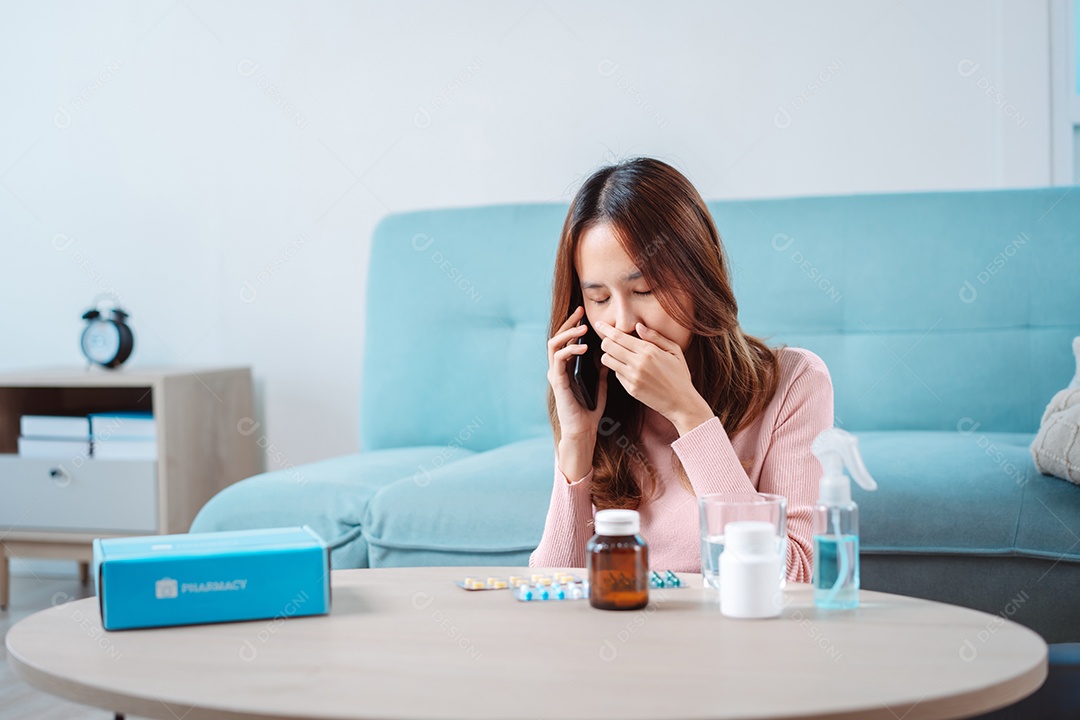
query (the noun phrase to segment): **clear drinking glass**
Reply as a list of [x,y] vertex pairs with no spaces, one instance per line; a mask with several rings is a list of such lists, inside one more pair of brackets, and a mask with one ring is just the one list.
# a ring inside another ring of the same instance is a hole
[[718,493],[699,496],[701,559],[702,573],[706,588],[720,589],[719,558],[724,546],[724,527],[731,521],[758,520],[770,522],[776,526],[777,548],[781,556],[780,588],[786,585],[787,543],[786,517],[787,503],[786,496],[767,493]]

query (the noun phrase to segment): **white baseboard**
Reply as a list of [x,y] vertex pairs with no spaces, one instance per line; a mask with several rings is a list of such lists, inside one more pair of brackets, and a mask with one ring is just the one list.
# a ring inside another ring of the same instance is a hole
[[9,558],[10,575],[14,577],[47,578],[78,578],[78,562],[73,560],[25,559],[16,556]]

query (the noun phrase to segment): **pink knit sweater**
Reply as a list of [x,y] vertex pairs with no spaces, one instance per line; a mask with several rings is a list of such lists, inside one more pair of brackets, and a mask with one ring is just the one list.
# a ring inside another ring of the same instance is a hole
[[[783,495],[788,499],[787,579],[808,583],[812,570],[811,517],[822,469],[810,448],[813,438],[833,424],[833,388],[827,367],[817,354],[803,348],[784,348],[779,351],[780,380],[774,397],[758,420],[730,439],[717,416],[680,437],[672,422],[646,406],[646,419],[637,446],[645,455],[658,477],[657,496],[640,507],[641,535],[648,545],[650,569],[701,572],[698,497],[710,493],[768,492]],[[588,491],[593,472],[571,484],[561,471],[556,456],[554,485],[542,539],[528,561],[531,567],[585,567],[585,547],[592,534],[594,509]],[[678,456],[695,491],[691,495],[679,481],[673,465],[673,454]],[[752,459],[749,472],[739,462]]]

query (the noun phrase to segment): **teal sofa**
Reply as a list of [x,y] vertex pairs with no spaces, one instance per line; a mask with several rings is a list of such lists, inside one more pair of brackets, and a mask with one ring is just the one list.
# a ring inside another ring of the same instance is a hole
[[[1034,189],[720,201],[708,203],[730,256],[742,327],[773,342],[810,348],[827,362],[834,383],[836,424],[859,435],[866,464],[881,486],[877,493],[853,492],[862,509],[863,587],[958,603],[1018,620],[1053,642],[1080,641],[1080,608],[1071,591],[1080,585],[1080,487],[1035,471],[1028,449],[1046,404],[1074,375],[1070,341],[1080,332],[1080,195],[1059,187]],[[334,568],[433,565],[524,565],[541,536],[552,483],[554,454],[546,407],[546,332],[554,253],[567,204],[521,204],[409,212],[385,217],[375,229],[370,256],[360,412],[360,452],[250,478],[222,490],[196,516],[191,532],[309,524],[331,544]]]

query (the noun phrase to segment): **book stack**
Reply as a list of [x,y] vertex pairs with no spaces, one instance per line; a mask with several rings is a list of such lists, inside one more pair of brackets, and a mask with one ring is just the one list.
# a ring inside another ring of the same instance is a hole
[[64,459],[71,460],[79,457],[98,460],[157,460],[157,436],[156,421],[151,413],[139,412],[92,413],[88,416],[43,416],[23,415],[20,420],[20,436],[18,440],[18,454],[23,457]]
[[90,429],[93,445],[93,457],[98,460],[155,460],[157,456],[157,434],[156,421],[151,413],[137,412],[115,412],[113,413],[96,413],[89,416]]
[[53,416],[41,416],[23,415],[20,420],[20,436],[18,440],[18,453],[20,457],[41,458],[54,458],[70,460],[80,457],[89,458],[91,454],[91,435],[89,419],[85,417]]

